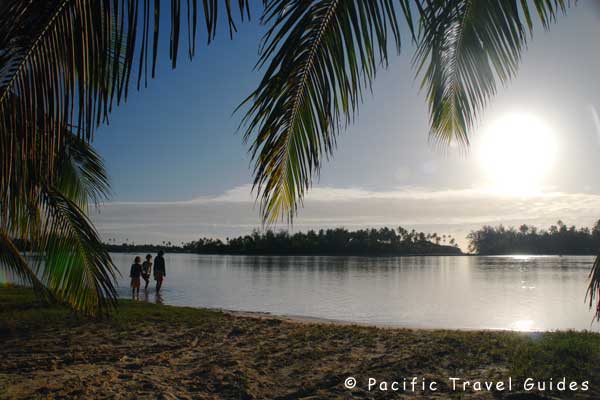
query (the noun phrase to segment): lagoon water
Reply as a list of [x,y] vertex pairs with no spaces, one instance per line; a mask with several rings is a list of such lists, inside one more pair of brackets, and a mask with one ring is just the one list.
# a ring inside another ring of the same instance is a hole
[[[148,301],[161,301],[166,304],[217,308],[319,318],[360,323],[421,328],[540,330],[574,329],[599,331],[599,324],[591,324],[593,313],[584,301],[589,272],[594,256],[526,256],[384,257],[264,256],[220,256],[185,254],[166,254],[167,275],[161,295],[157,300],[153,280],[146,296]],[[111,254],[122,275],[119,279],[119,296],[130,297],[128,273],[135,254]],[[144,299],[143,288],[140,297]]]

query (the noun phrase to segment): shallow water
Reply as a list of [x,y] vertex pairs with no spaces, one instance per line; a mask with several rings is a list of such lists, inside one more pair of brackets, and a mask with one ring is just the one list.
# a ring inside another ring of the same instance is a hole
[[[181,254],[166,254],[167,277],[161,295],[157,300],[153,280],[146,296],[148,301],[161,301],[167,304],[266,312],[373,324],[426,328],[538,330],[570,329],[599,331],[599,324],[590,325],[593,315],[584,301],[589,273],[594,257],[586,256],[426,257],[396,257],[374,258],[369,257],[277,256],[220,256]],[[134,254],[111,254],[122,275],[119,279],[119,294],[123,297],[130,297],[128,273]]]

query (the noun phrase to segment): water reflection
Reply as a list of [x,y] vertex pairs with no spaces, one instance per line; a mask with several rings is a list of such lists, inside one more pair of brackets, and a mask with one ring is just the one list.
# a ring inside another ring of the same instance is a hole
[[532,320],[518,320],[520,321],[516,321],[512,324],[511,329],[519,331],[532,331],[534,326],[534,321]]
[[162,292],[155,292],[155,303],[158,304],[163,304],[164,302],[162,295]]
[[[375,324],[435,328],[474,328],[529,330],[568,329],[589,329],[593,314],[584,302],[588,274],[594,257],[509,256],[505,257],[380,257],[291,257],[177,255],[169,254],[166,259],[169,278],[160,294],[156,295],[153,284],[143,296],[144,301],[170,304],[209,307],[315,317]],[[114,262],[126,273],[132,254],[114,254]],[[130,295],[127,278],[122,278],[118,292],[123,296]]]

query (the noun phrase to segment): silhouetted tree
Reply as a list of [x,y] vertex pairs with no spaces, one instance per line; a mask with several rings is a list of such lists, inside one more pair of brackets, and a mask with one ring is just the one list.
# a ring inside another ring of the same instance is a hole
[[592,230],[586,227],[578,228],[574,226],[567,227],[560,219],[555,225],[551,225],[547,230],[539,230],[535,227],[522,224],[517,231],[514,227],[505,228],[502,224],[496,227],[484,226],[479,230],[471,232],[467,237],[470,241],[468,250],[480,254],[514,254],[518,253],[537,254],[583,254],[596,255],[600,247],[600,231],[596,230],[600,227],[597,222]]
[[317,232],[311,230],[305,233],[299,232],[291,234],[286,231],[275,232],[268,230],[262,233],[256,230],[249,235],[226,239],[224,243],[219,239],[203,238],[174,247],[170,242],[163,242],[164,246],[146,245],[107,245],[110,251],[143,252],[155,252],[161,249],[171,252],[184,252],[216,254],[279,254],[366,255],[441,254],[457,255],[463,253],[455,246],[439,246],[439,236],[436,244],[430,241],[431,235],[413,230],[409,232],[400,226],[397,230],[385,227],[377,229],[363,229],[355,231],[349,231],[344,228],[322,229]]

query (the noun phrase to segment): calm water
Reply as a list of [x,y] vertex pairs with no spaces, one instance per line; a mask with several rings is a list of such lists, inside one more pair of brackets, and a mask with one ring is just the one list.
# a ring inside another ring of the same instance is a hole
[[[167,274],[161,300],[167,304],[266,312],[374,324],[429,328],[477,328],[529,330],[584,329],[599,330],[598,324],[590,325],[593,315],[584,302],[588,276],[594,257],[522,256],[494,257],[405,257],[399,258],[228,256],[168,254],[166,258]],[[134,254],[112,254],[123,276],[119,280],[119,295],[130,297],[128,273]],[[153,281],[147,295],[148,301],[156,301]]]

